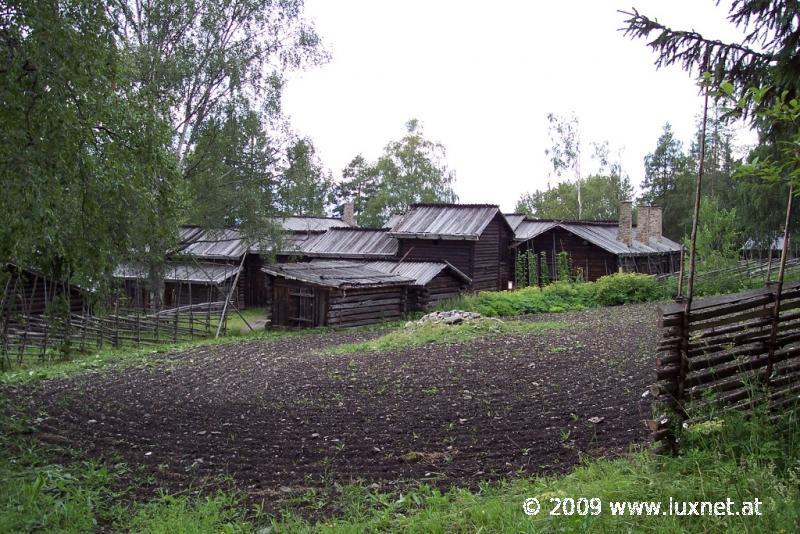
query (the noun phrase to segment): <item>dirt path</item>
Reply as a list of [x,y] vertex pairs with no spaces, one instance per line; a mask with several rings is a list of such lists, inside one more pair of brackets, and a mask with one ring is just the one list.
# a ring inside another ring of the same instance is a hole
[[[647,437],[642,422],[649,415],[649,406],[641,395],[651,380],[658,329],[654,305],[640,305],[532,318],[569,321],[567,328],[535,334],[514,335],[455,346],[433,345],[399,351],[331,356],[318,354],[320,348],[373,335],[346,332],[201,348],[177,354],[170,361],[155,366],[43,383],[33,393],[40,439],[81,449],[93,456],[143,466],[161,484],[177,489],[223,474],[254,497],[293,494],[308,487],[355,481],[380,484],[383,489],[410,479],[446,486],[521,475],[562,471],[576,464],[583,453],[593,456],[618,454]],[[598,425],[588,421],[593,417],[604,418]]]

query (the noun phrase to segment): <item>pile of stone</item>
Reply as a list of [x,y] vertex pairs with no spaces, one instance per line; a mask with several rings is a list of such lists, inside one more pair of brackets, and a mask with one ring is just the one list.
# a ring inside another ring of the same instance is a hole
[[428,323],[451,325],[455,325],[463,323],[465,321],[478,319],[482,317],[481,313],[456,310],[433,312],[426,315],[416,321],[412,321],[405,323],[407,328]]

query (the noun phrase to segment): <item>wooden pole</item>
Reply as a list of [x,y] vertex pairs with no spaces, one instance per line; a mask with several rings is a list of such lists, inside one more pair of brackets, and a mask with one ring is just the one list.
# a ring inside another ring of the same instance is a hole
[[680,261],[678,277],[677,289],[677,293],[676,298],[678,299],[682,298],[683,288],[684,267],[685,247],[681,243],[679,261]]
[[[695,184],[695,193],[690,244],[690,254],[686,296],[684,302],[681,337],[680,364],[676,397],[677,402],[676,406],[679,417],[684,420],[688,415],[683,405],[684,397],[685,381],[688,370],[689,334],[690,316],[694,285],[696,265],[696,245],[704,170],[704,162],[706,150],[706,132],[708,112],[708,87],[705,88],[703,118],[701,133],[700,158],[698,173]],[[673,435],[669,440],[673,453],[677,453],[677,443]]]
[[226,298],[223,307],[219,323],[216,331],[215,338],[218,338],[224,322],[227,311],[228,304],[234,291],[235,291],[239,276],[242,270],[246,254],[243,254],[239,267],[230,290],[226,295]]
[[769,386],[774,365],[775,344],[777,335],[780,312],[781,296],[783,285],[790,235],[791,214],[793,205],[794,188],[792,183],[790,186],[787,205],[783,241],[781,256],[775,294],[775,300],[768,352],[768,362],[765,375],[765,381]]

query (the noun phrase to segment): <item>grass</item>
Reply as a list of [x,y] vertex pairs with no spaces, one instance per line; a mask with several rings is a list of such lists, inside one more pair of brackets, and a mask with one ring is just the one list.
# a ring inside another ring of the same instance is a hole
[[[268,311],[264,308],[248,308],[241,310],[241,317],[238,312],[232,311],[228,314],[227,325],[227,331],[229,336],[246,335],[252,334],[242,317],[243,316],[251,326],[254,326],[255,321],[259,319],[264,319],[268,317]],[[256,328],[256,330],[264,330],[262,326],[260,329]]]
[[415,322],[403,328],[396,329],[380,337],[369,341],[349,343],[336,346],[329,351],[336,354],[372,351],[385,351],[429,344],[451,344],[462,343],[479,338],[488,338],[504,335],[537,332],[565,327],[567,323],[554,321],[540,322],[514,321],[503,321],[496,319],[480,318],[455,325],[427,322],[420,324]]

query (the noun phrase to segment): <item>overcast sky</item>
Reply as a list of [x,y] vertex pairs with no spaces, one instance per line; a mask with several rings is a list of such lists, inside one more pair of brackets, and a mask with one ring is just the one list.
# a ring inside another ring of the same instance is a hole
[[[710,37],[735,40],[739,34],[725,19],[727,3],[717,8],[713,0],[593,0],[546,2],[522,1],[408,0],[306,0],[306,14],[314,23],[332,57],[328,64],[291,75],[284,94],[284,108],[297,132],[312,139],[324,164],[339,178],[343,167],[359,152],[374,160],[390,140],[401,138],[408,118],[419,118],[428,137],[446,146],[448,165],[456,171],[456,190],[461,202],[497,203],[509,211],[522,193],[546,187],[551,170],[544,151],[548,144],[546,113],[576,114],[580,120],[584,155],[590,154],[589,142],[608,140],[613,153],[621,150],[623,167],[637,186],[643,177],[643,156],[652,151],[664,123],[670,121],[678,137],[688,145],[702,104],[694,78],[676,67],[659,71],[654,66],[655,55],[642,40],[632,41],[619,32],[625,17],[616,10],[634,8],[676,28],[692,28]],[[582,164],[584,174],[592,169],[587,156]]]

